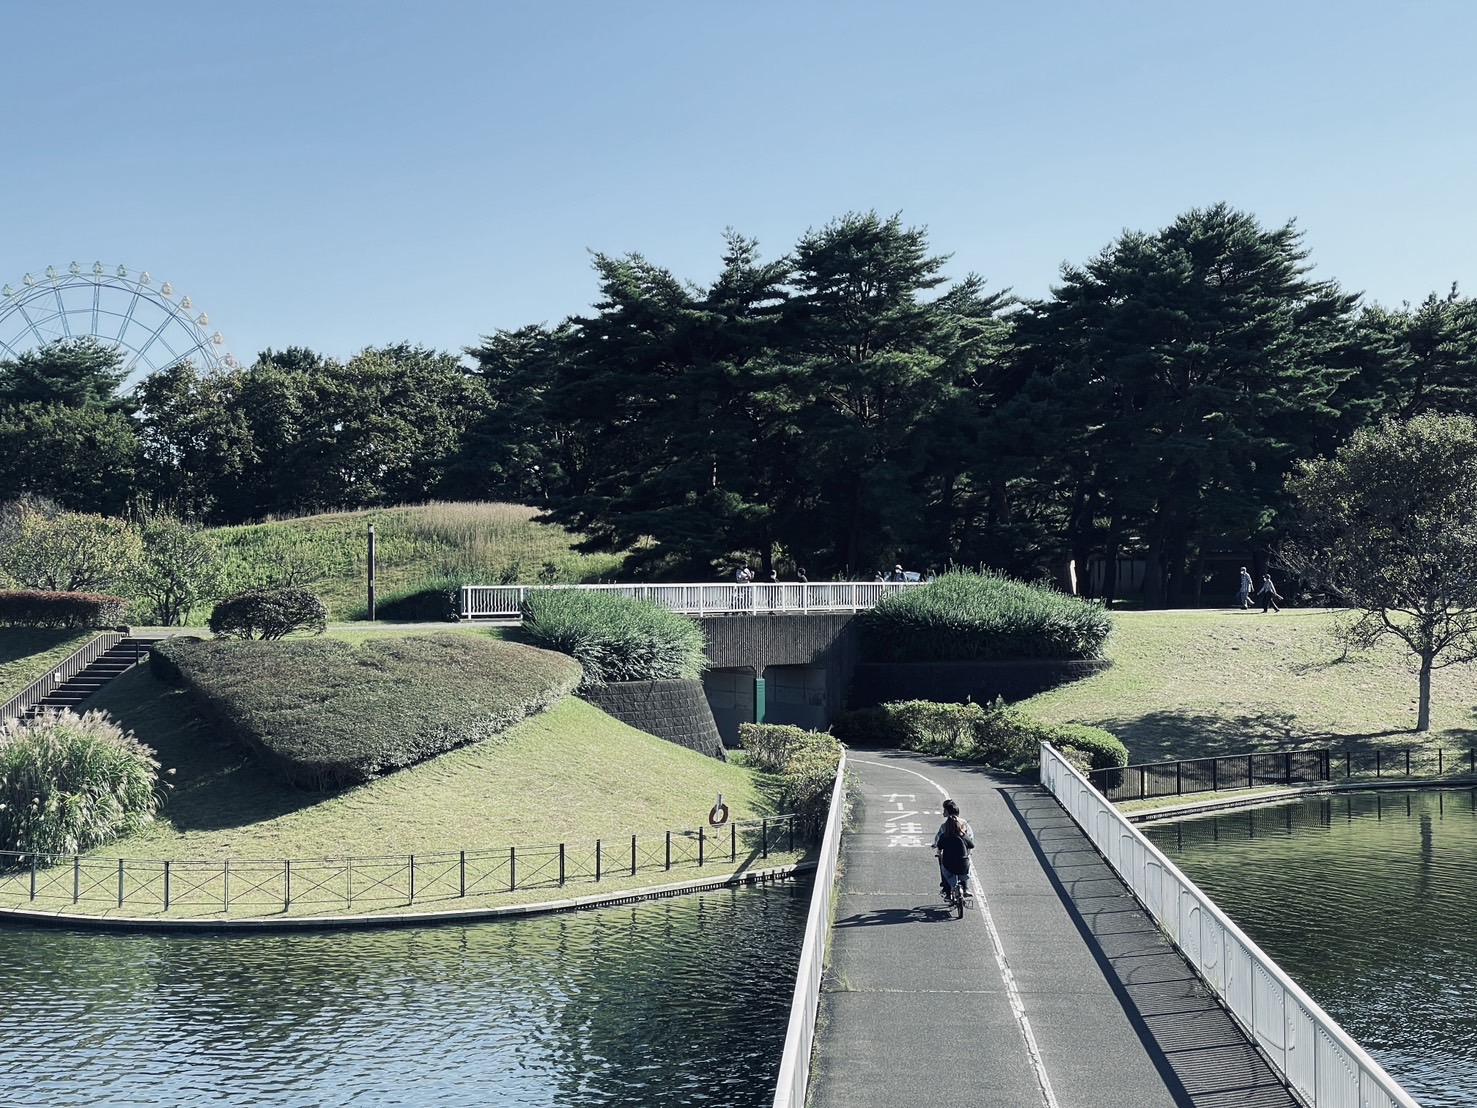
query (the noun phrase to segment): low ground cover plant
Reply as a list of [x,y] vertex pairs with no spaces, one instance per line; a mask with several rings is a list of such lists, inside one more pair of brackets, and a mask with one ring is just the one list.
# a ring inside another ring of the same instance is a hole
[[153,751],[102,713],[50,712],[0,730],[0,850],[37,854],[74,854],[108,842],[139,829],[153,819],[160,802],[159,767]]
[[210,631],[217,636],[269,640],[280,639],[295,632],[323,633],[326,629],[327,609],[323,601],[309,590],[297,586],[246,590],[224,598],[212,610],[209,621]]
[[23,589],[19,590],[0,590],[0,625],[19,627],[58,628],[104,628],[121,623],[127,603],[125,598],[106,594]]
[[1111,629],[1110,616],[1100,605],[1049,589],[1011,580],[999,574],[950,571],[928,584],[884,595],[873,609],[859,616],[863,654],[871,662],[986,661],[1029,659],[1088,659],[1101,657]]
[[1129,757],[1126,747],[1105,729],[1070,723],[1052,724],[1033,719],[1023,709],[998,700],[991,705],[904,701],[843,713],[835,722],[831,731],[840,741],[856,746],[889,746],[985,764],[1015,772],[1029,772],[1039,764],[1039,743],[1048,742],[1082,770],[1126,766]]
[[531,593],[523,606],[523,633],[530,642],[577,658],[584,670],[582,688],[623,681],[699,678],[705,665],[705,637],[696,622],[652,602],[627,598],[611,592],[552,589]]
[[739,726],[740,740],[749,766],[757,771],[776,775],[779,783],[778,807],[781,811],[797,813],[807,822],[819,822],[825,818],[840,756],[841,745],[832,735],[808,731],[795,726],[744,723]]
[[153,647],[154,673],[187,686],[203,716],[220,732],[254,751],[268,769],[297,787],[322,791],[353,785],[497,734],[522,718],[556,704],[578,684],[581,670],[573,659],[551,652],[482,636],[448,633],[368,640],[355,644],[332,638],[270,641],[173,638]]

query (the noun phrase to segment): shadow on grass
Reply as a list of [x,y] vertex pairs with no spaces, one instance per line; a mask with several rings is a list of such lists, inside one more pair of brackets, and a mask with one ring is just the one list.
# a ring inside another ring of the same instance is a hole
[[1296,727],[1296,716],[1291,711],[1271,710],[1233,714],[1159,710],[1132,717],[1118,717],[1102,721],[1100,725],[1115,734],[1129,749],[1131,762],[1136,764],[1184,758],[1243,753],[1260,748],[1281,748],[1329,744],[1331,735],[1311,735]]
[[240,748],[213,735],[193,709],[185,691],[156,681],[144,666],[135,668],[116,680],[83,707],[107,711],[120,725],[155,750],[168,790],[158,818],[179,831],[214,830],[245,826],[310,807],[334,794],[301,792],[275,780]]

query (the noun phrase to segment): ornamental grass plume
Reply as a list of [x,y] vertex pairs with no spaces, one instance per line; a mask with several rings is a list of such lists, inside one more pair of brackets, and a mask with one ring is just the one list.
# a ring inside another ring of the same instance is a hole
[[0,729],[0,851],[34,855],[75,854],[128,834],[151,822],[160,805],[159,765],[152,750],[100,711],[79,716],[68,711],[50,712]]
[[581,689],[623,681],[699,678],[705,665],[703,631],[695,622],[656,603],[625,597],[613,592],[564,589],[531,591],[523,605],[524,633],[530,642],[574,657],[585,669]]

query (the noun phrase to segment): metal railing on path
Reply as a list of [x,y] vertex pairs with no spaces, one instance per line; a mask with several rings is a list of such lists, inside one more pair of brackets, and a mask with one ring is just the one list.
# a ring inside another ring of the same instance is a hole
[[25,716],[28,711],[77,674],[86,668],[127,636],[117,632],[103,632],[57,665],[51,672],[38,679],[0,706],[0,723]]
[[1210,989],[1221,1000],[1299,1097],[1312,1108],[1419,1108],[1416,1101],[1198,888],[1049,744],[1041,744],[1041,782],[1054,795]]
[[842,826],[845,820],[844,808],[846,759],[844,749],[837,768],[811,894],[811,899],[774,1102],[774,1108],[803,1108],[806,1102],[811,1056],[819,1005],[820,988],[830,921],[829,917],[832,889],[836,877]]
[[298,906],[318,910],[421,905],[535,889],[565,888],[569,884],[734,863],[742,857],[768,858],[771,852],[793,852],[813,831],[799,817],[788,814],[711,826],[550,845],[378,857],[347,857],[295,860],[110,860],[93,856],[0,852],[0,906],[16,904],[113,912],[132,909],[133,913],[172,912],[185,917],[236,911],[285,913]]
[[1387,781],[1393,779],[1432,780],[1457,772],[1477,777],[1477,745],[1464,751],[1439,748],[1408,748],[1334,751],[1328,748],[1255,752],[1096,769],[1087,774],[1091,783],[1111,801],[1153,799],[1199,793],[1247,789],[1271,785],[1313,785],[1333,782],[1341,775],[1344,782],[1364,780]]
[[872,608],[883,595],[915,586],[922,582],[846,582],[718,584],[711,583],[675,584],[618,584],[563,586],[467,585],[460,588],[458,610],[461,619],[519,619],[523,602],[530,593],[545,589],[573,588],[607,592],[633,599],[648,600],[685,615],[703,616],[796,613],[858,612]]

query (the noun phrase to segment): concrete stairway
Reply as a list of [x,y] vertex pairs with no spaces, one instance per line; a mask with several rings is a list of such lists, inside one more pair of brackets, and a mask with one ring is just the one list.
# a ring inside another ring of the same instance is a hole
[[30,718],[44,711],[68,710],[80,713],[86,710],[83,703],[110,682],[137,664],[147,661],[149,648],[159,637],[130,636],[120,641],[81,671],[59,686],[28,711],[25,718]]

